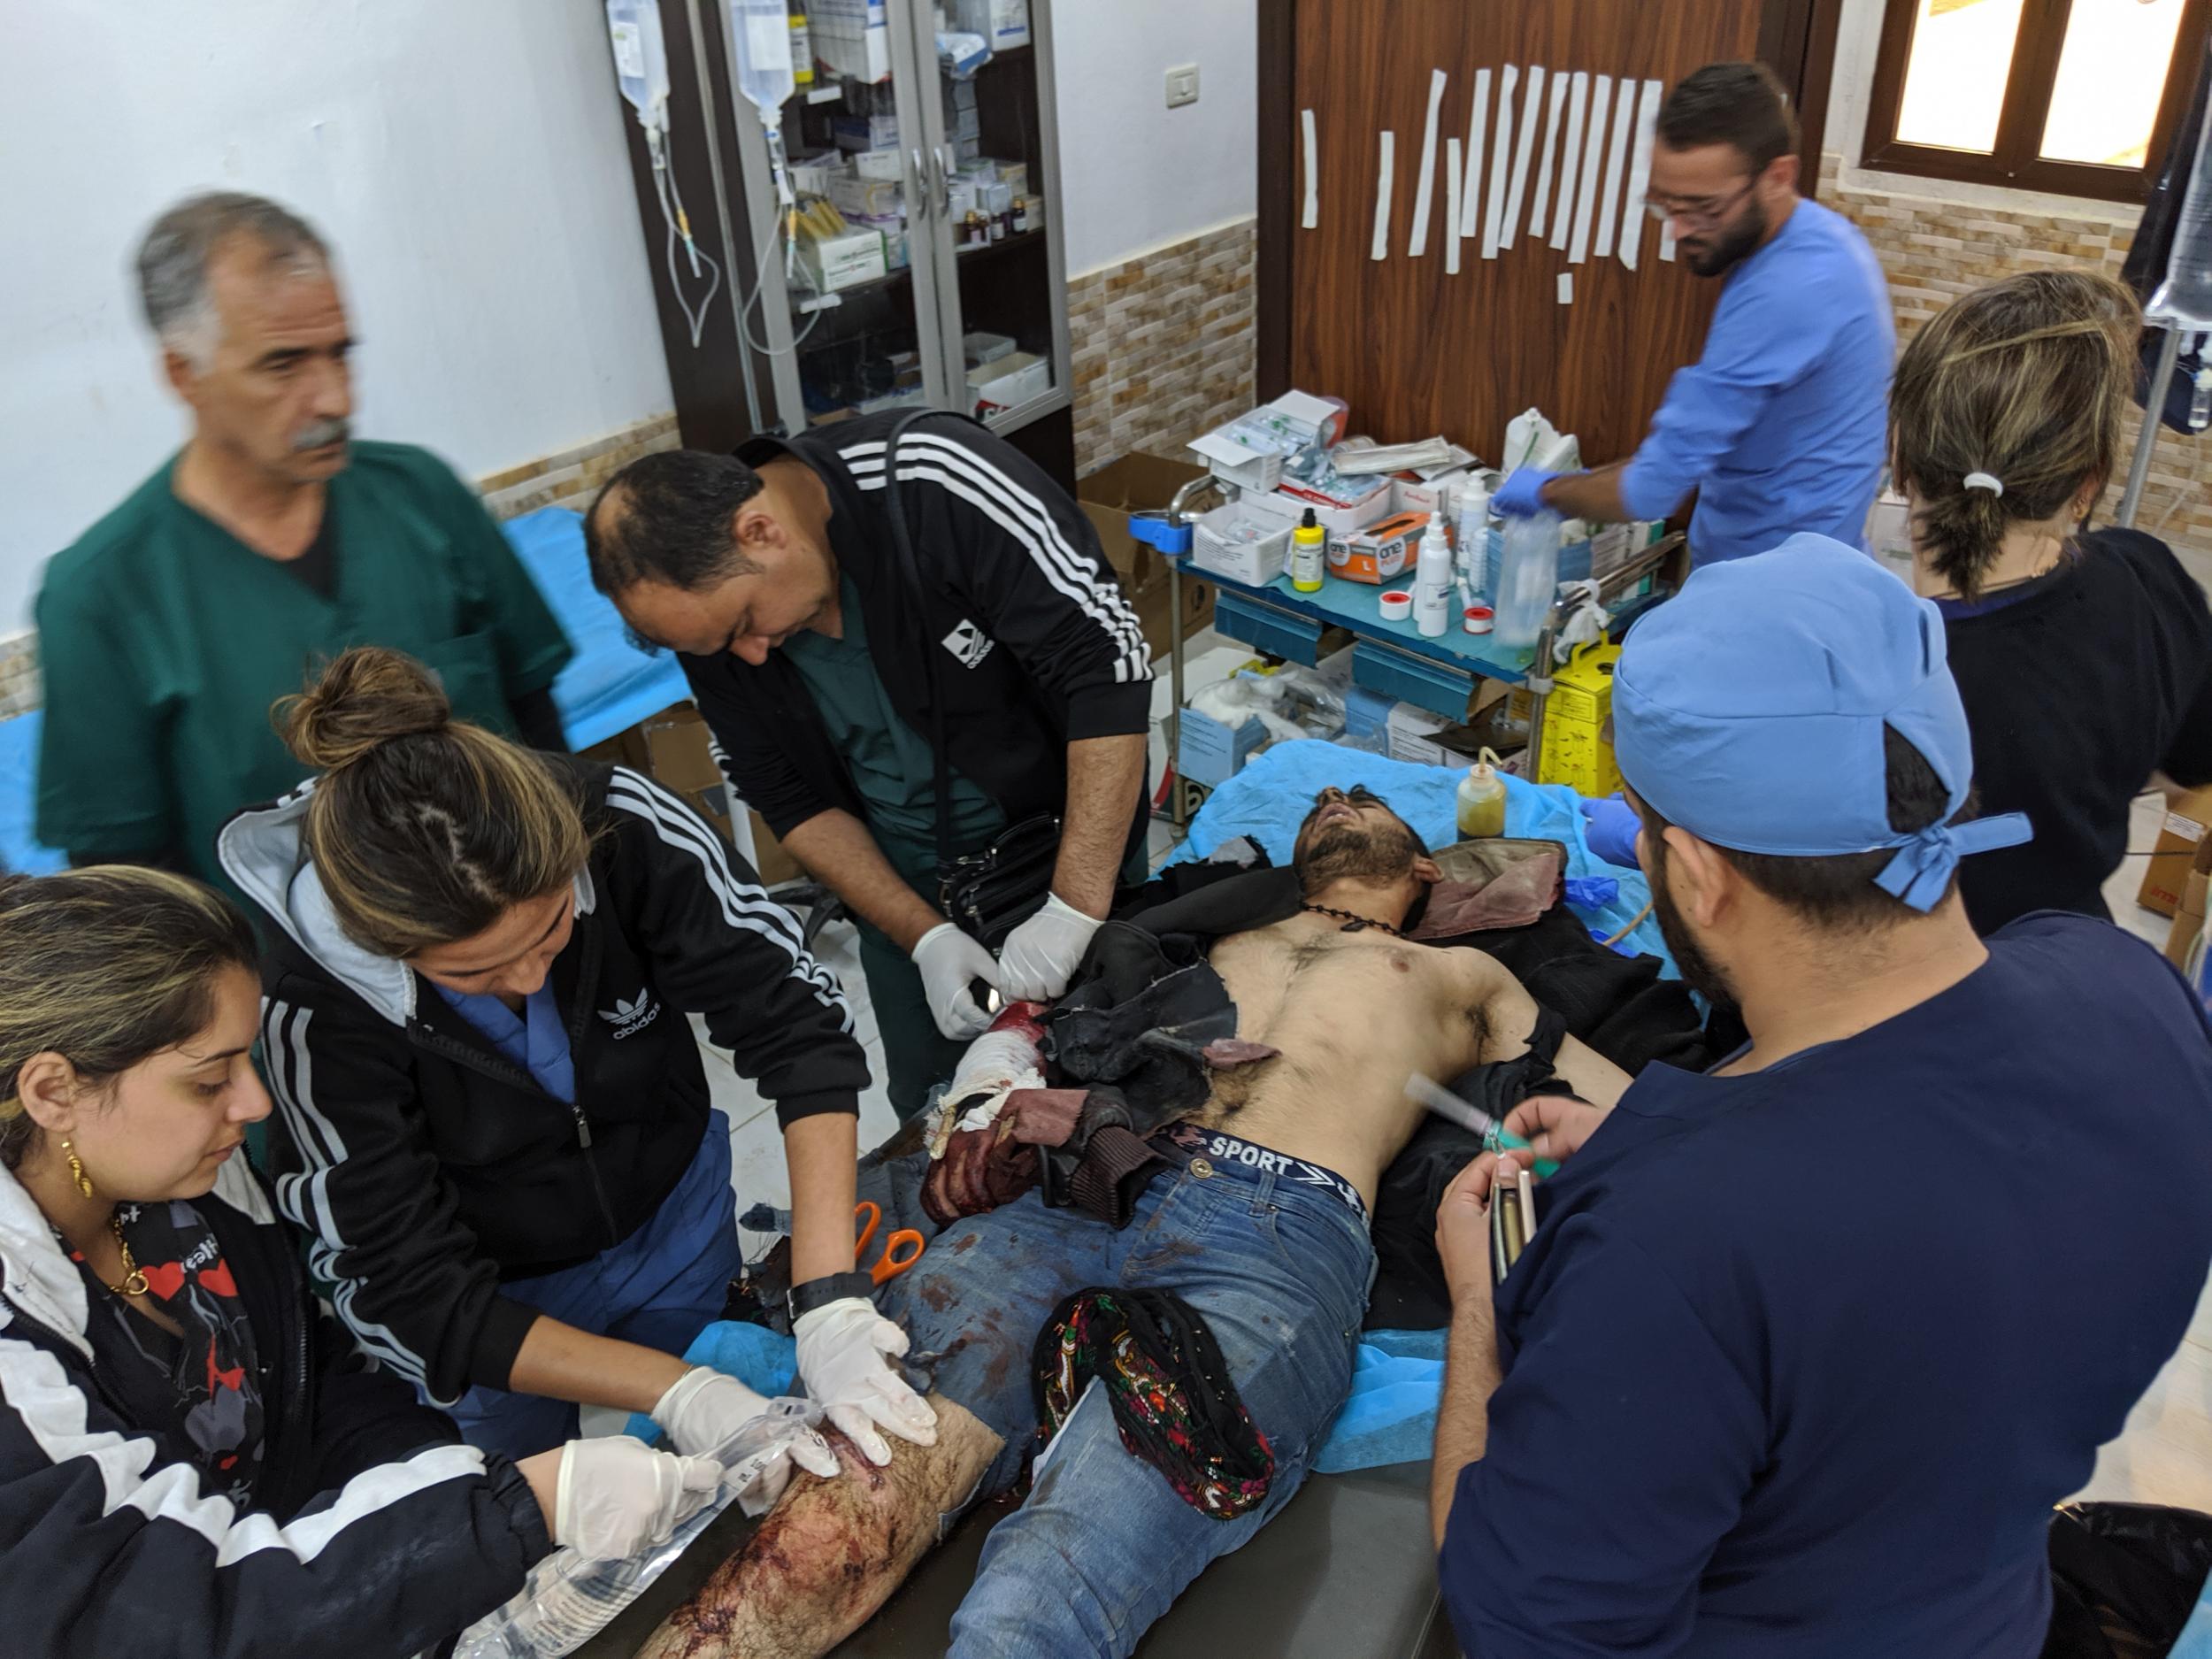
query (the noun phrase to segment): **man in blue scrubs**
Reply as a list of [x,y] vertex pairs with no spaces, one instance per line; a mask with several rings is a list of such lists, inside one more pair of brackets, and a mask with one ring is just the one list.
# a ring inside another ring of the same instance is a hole
[[2212,1030],[2176,973],[2151,949],[2101,920],[2043,912],[1978,940],[1955,891],[1959,859],[2024,836],[2019,817],[1962,823],[1972,764],[1936,608],[1850,548],[1803,535],[1767,554],[1701,571],[1628,637],[1613,691],[1618,760],[1644,821],[1640,853],[1685,976],[1740,1009],[1750,1043],[1707,1075],[1649,1066],[1609,1113],[1550,1094],[1523,1103],[1509,1122],[1567,1167],[1540,1188],[1533,1240],[1492,1296],[1485,1211],[1495,1157],[1469,1166],[1439,1211],[1455,1312],[1434,1485],[1440,1581],[1469,1655],[1932,1655],[2035,1659],[2050,1620],[2045,1527],[2182,1338],[2212,1259]]
[[1698,275],[1726,279],[1700,361],[1676,373],[1644,442],[1627,462],[1571,475],[1518,469],[1493,500],[1500,513],[1529,513],[1546,507],[1566,518],[1606,521],[1670,518],[1694,491],[1699,492],[1688,541],[1699,565],[1766,551],[1791,534],[1809,531],[1859,546],[1884,463],[1886,395],[1895,354],[1892,308],[1882,272],[1864,236],[1841,215],[1799,196],[1798,130],[1779,83],[1762,65],[1718,63],[1696,71],[1674,88],[1659,111],[1647,208],[1674,231],[1678,254]]

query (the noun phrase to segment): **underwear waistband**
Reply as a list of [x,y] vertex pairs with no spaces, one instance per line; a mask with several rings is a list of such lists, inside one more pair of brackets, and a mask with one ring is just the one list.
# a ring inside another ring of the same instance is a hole
[[1219,1130],[1185,1123],[1170,1125],[1151,1137],[1153,1142],[1193,1157],[1202,1156],[1224,1170],[1273,1174],[1293,1185],[1313,1187],[1334,1195],[1351,1210],[1363,1228],[1369,1225],[1368,1210],[1356,1187],[1342,1176],[1319,1164],[1273,1150]]

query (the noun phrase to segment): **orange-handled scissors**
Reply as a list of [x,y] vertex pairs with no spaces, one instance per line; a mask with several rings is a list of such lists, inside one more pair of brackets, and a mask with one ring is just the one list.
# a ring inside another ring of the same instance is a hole
[[907,1271],[920,1258],[926,1245],[924,1237],[917,1229],[895,1229],[886,1240],[883,1253],[872,1266],[864,1261],[864,1256],[881,1223],[881,1207],[871,1201],[861,1201],[856,1207],[856,1222],[860,1225],[856,1252],[856,1266],[868,1271],[874,1285],[879,1286]]

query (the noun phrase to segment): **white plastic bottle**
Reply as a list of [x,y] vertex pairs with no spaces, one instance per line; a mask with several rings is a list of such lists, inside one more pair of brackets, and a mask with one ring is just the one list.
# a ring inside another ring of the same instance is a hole
[[1470,481],[1463,491],[1458,503],[1456,544],[1460,576],[1472,597],[1471,603],[1478,602],[1490,595],[1489,546],[1489,493],[1479,481]]
[[1415,601],[1415,618],[1418,632],[1425,637],[1440,637],[1448,630],[1452,607],[1451,597],[1455,590],[1452,552],[1440,512],[1432,511],[1423,536],[1418,558]]

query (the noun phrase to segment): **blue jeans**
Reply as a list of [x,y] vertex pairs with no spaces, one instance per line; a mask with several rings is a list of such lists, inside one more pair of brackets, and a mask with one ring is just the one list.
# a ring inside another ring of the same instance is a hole
[[1266,1437],[1276,1463],[1271,1490],[1260,1509],[1233,1520],[1211,1519],[1182,1500],[1162,1474],[1124,1448],[1102,1390],[1088,1389],[1054,1440],[1025,1504],[990,1532],[975,1580],[950,1627],[953,1659],[1130,1654],[1145,1631],[1210,1561],[1243,1545],[1294,1494],[1348,1391],[1375,1259],[1363,1216],[1328,1187],[1303,1184],[1266,1155],[1248,1164],[1217,1151],[1156,1179],[1123,1231],[1073,1210],[1045,1209],[1035,1191],[995,1211],[956,1223],[936,1236],[916,1268],[887,1286],[879,1302],[910,1329],[913,1354],[933,1365],[936,1387],[1006,1439],[977,1495],[1009,1487],[1037,1447],[1031,1353],[1039,1331],[1064,1297],[1093,1286],[1171,1290],[1189,1302],[1210,1328],[1251,1420]]
[[[722,1317],[730,1282],[742,1263],[732,1187],[729,1128],[726,1116],[713,1111],[695,1160],[654,1215],[621,1242],[577,1266],[502,1285],[501,1294],[582,1330],[680,1355],[707,1325]],[[578,1409],[573,1403],[480,1386],[470,1388],[449,1411],[469,1444],[518,1458],[562,1444],[578,1432]]]

